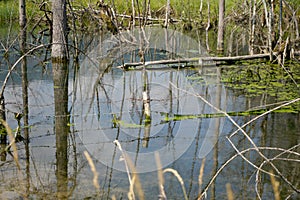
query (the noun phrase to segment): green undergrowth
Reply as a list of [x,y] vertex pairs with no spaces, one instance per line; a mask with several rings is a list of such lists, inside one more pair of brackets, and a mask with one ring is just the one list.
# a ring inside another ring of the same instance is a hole
[[[4,0],[0,1],[0,19],[1,25],[11,24],[18,23],[19,15],[19,5],[18,1],[12,0]],[[40,10],[39,6],[42,5],[38,2],[32,1],[26,1],[26,10],[27,20],[28,22],[35,21],[35,18],[40,17],[42,16],[43,12],[39,11]]]
[[[203,0],[202,13],[200,13],[200,0],[182,0],[184,1],[171,0],[171,18],[176,19],[181,19],[184,23],[188,21],[196,22],[207,21],[205,18],[207,15],[207,2]],[[0,3],[0,20],[1,24],[5,23],[6,24],[18,22],[19,14],[18,9],[18,1],[12,0],[2,0]],[[26,10],[27,14],[28,22],[34,24],[45,14],[40,8],[42,4],[45,5],[46,10],[51,10],[51,1],[31,1],[26,1]],[[114,9],[116,13],[121,14],[132,15],[132,6],[131,1],[116,0],[114,1],[104,1],[107,5]],[[156,17],[164,19],[166,10],[165,8],[166,4],[166,1],[152,0],[150,2],[150,8],[151,16],[155,18]],[[77,10],[79,9],[88,10],[88,8],[100,9],[96,6],[98,1],[99,0],[72,0],[70,2],[72,9]],[[218,0],[210,0],[210,5],[211,21],[216,21],[212,19],[217,19]],[[148,1],[139,1],[138,7],[135,0],[135,14],[137,17],[139,12],[142,16],[145,12],[145,8],[149,5],[147,5]],[[227,6],[231,7],[235,4],[235,0],[230,1],[226,2]],[[70,16],[71,16],[70,10],[70,6],[67,6]],[[95,25],[91,20],[89,25]],[[77,21],[80,18],[76,17]]]

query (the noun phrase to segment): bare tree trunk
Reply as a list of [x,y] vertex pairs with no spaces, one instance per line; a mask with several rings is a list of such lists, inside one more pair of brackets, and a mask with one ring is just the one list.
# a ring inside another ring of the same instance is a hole
[[235,29],[234,27],[231,31],[228,43],[228,56],[232,56],[233,46],[233,38],[235,30]]
[[[20,40],[19,44],[21,53],[21,57],[25,53],[27,49],[26,44],[26,40],[27,30],[26,25],[27,27],[26,7],[26,5],[25,0],[19,0],[19,16],[20,36]],[[22,78],[22,93],[23,99],[23,113],[24,127],[28,127],[28,111],[29,113],[28,106],[28,90],[27,65],[27,61],[26,57],[24,57],[21,62]],[[27,143],[29,138],[28,128],[25,128],[24,131],[24,136]]]
[[21,54],[24,54],[26,50],[25,45],[26,47],[26,25],[27,21],[26,14],[26,7],[25,0],[19,0],[19,18],[20,34],[20,46]]
[[134,0],[131,1],[132,7],[132,27],[136,26],[135,25],[135,7]]
[[269,7],[270,5],[269,16],[269,20],[268,35],[268,44],[270,56],[270,61],[274,60],[273,59],[272,50],[273,52],[273,45],[272,47],[273,39],[272,27],[273,25],[273,12],[274,14],[273,10],[274,6],[273,8],[273,0],[270,0],[270,4]]
[[210,51],[208,36],[208,31],[210,27],[210,2],[211,1],[207,0],[207,20],[208,18],[206,29],[205,27],[206,35],[206,47],[207,51]]
[[256,16],[256,0],[253,1],[253,6],[251,20],[250,19],[251,24],[250,37],[250,55],[253,55],[254,53],[254,38],[255,32]]
[[225,7],[225,0],[219,0],[219,14],[218,27],[218,31],[217,46],[217,50],[219,51],[223,51],[224,49],[224,23]]
[[66,4],[66,0],[53,0],[52,3],[53,22],[52,39],[52,52],[51,57],[56,60],[61,61],[65,60],[68,58],[67,37],[67,25]]
[[278,27],[279,31],[278,29],[279,33],[279,38],[278,41],[279,39],[279,44],[281,44],[282,40],[282,8],[283,4],[282,6],[282,0],[280,0],[280,4],[279,19],[279,23]]
[[199,8],[200,18],[202,16],[203,4],[203,0],[200,0],[200,4]]
[[170,9],[170,0],[167,0],[166,11],[166,19],[165,17],[164,27],[167,28],[169,23]]

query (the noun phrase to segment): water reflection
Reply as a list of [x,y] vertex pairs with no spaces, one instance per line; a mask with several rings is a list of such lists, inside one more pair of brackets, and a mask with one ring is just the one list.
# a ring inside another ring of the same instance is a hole
[[67,199],[69,191],[68,190],[68,138],[69,128],[68,123],[69,125],[68,102],[68,63],[52,63],[53,71],[54,93],[55,119],[54,124],[55,122],[54,132],[56,136],[56,167],[57,189],[57,199]]
[[[223,117],[207,118],[191,118],[195,114],[214,113],[213,109],[192,94],[199,94],[218,108],[229,111],[245,110],[274,102],[274,99],[267,96],[247,97],[227,88],[220,81],[221,72],[219,68],[213,67],[198,69],[177,69],[125,71],[112,67],[105,61],[101,63],[95,59],[96,65],[92,63],[83,63],[68,74],[66,65],[54,63],[43,70],[32,66],[35,61],[29,61],[28,104],[30,111],[28,117],[29,125],[30,143],[18,143],[20,158],[20,165],[25,167],[20,174],[9,155],[5,161],[1,161],[0,194],[9,191],[16,191],[24,197],[40,199],[66,198],[77,199],[109,199],[114,195],[119,199],[126,199],[129,188],[127,175],[124,171],[124,161],[120,152],[112,142],[117,139],[130,156],[138,171],[147,170],[148,172],[139,174],[143,190],[147,199],[156,199],[158,194],[157,166],[151,153],[160,150],[160,156],[166,166],[175,169],[183,178],[189,199],[195,199],[201,189],[198,184],[199,171],[202,158],[206,158],[202,185],[206,186],[216,171],[225,161],[236,153],[228,143],[225,136],[237,129]],[[287,149],[299,143],[299,114],[273,113],[258,120],[245,129],[258,146],[275,146]],[[231,183],[236,197],[242,199],[255,199],[255,180],[253,175],[256,171],[242,159],[237,158],[218,177],[207,194],[209,199],[222,199],[226,197],[225,184]],[[26,109],[22,105],[22,85],[17,72],[5,90],[7,121],[14,130],[19,126],[12,113],[19,113]],[[168,199],[183,199],[182,190],[176,178],[170,174],[165,174],[165,191]],[[280,169],[294,185],[299,185],[299,164],[295,162],[277,162]],[[82,153],[85,149],[89,151],[99,173],[100,191],[96,191],[93,185],[93,175]],[[260,189],[265,199],[272,198],[272,189],[268,175],[263,175],[260,180],[262,184]],[[250,146],[241,134],[233,139],[238,148],[243,149]],[[251,120],[252,116],[234,117],[234,119],[241,125]],[[259,165],[262,159],[250,151],[246,156]],[[290,193],[290,188],[281,183],[283,197]],[[134,52],[128,56],[124,56],[125,59],[134,61],[138,52]],[[159,45],[170,46],[171,42],[162,41]],[[266,150],[266,155],[272,157],[276,153]],[[146,54],[144,59],[149,59],[152,55]],[[170,37],[171,33],[165,33],[166,38]],[[151,120],[146,120],[146,115],[150,116]],[[115,55],[112,51],[105,54]],[[27,128],[24,122],[21,126]],[[22,176],[26,173],[27,177]]]

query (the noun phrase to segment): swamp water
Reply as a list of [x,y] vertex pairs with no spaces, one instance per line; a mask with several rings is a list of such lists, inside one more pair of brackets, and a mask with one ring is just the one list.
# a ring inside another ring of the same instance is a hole
[[[196,199],[199,193],[199,172],[203,158],[205,158],[202,189],[207,185],[212,177],[223,164],[237,153],[227,139],[237,128],[231,121],[211,106],[229,112],[239,112],[259,108],[279,102],[278,97],[264,93],[257,95],[247,95],[224,82],[225,66],[198,66],[190,68],[181,65],[163,65],[149,66],[145,69],[125,71],[117,67],[124,62],[138,62],[140,58],[136,49],[143,49],[145,53],[145,60],[153,60],[180,57],[193,57],[197,55],[207,55],[204,50],[198,43],[186,36],[175,31],[158,31],[154,29],[130,35],[124,35],[118,38],[112,37],[94,39],[84,57],[80,58],[79,67],[72,62],[69,67],[68,80],[68,92],[62,89],[61,82],[53,82],[51,62],[41,67],[40,62],[44,57],[28,57],[29,127],[29,143],[17,142],[20,168],[19,171],[10,153],[1,158],[0,195],[18,195],[32,199],[53,199],[60,198],[81,199],[85,198],[100,199],[110,199],[113,195],[118,199],[126,199],[130,188],[127,171],[136,171],[142,190],[135,189],[136,198],[141,190],[147,199],[158,199],[160,193],[159,188],[157,158],[158,154],[163,169],[170,168],[176,170],[183,179],[185,191],[171,171],[164,174],[164,189],[168,199],[184,199],[185,192],[189,199]],[[243,129],[258,147],[275,147],[279,149],[266,149],[261,151],[269,158],[273,158],[284,150],[299,144],[299,114],[282,112],[264,115]],[[229,163],[210,186],[206,194],[209,199],[226,199],[226,184],[230,183],[236,199],[252,199],[256,197],[255,191],[256,169],[239,156]],[[5,90],[6,112],[7,122],[12,129],[16,131],[18,124],[13,113],[21,113],[23,109],[21,74],[18,68],[13,74]],[[299,188],[299,163],[293,161],[294,154],[282,156],[291,160],[278,159],[273,162],[289,181]],[[273,199],[273,191],[269,175],[261,174],[258,188],[264,199]],[[240,151],[253,147],[243,133],[239,132],[230,139]],[[84,155],[84,151],[89,152],[98,173],[99,191],[95,190],[94,176],[89,163]],[[264,161],[254,150],[244,153],[245,157],[258,166]],[[258,115],[233,115],[232,119],[241,126]],[[2,83],[7,73],[7,63],[2,56],[0,77]],[[281,194],[283,198],[291,193],[291,188],[281,181]],[[145,34],[147,41],[137,39]],[[263,169],[270,171],[270,166],[266,164]],[[291,150],[299,153],[299,147]],[[299,98],[299,90],[294,92]],[[25,127],[21,124],[21,133]]]

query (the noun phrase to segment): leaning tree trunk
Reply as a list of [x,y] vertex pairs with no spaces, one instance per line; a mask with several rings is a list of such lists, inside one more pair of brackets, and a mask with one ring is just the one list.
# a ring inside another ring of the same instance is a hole
[[53,22],[52,37],[52,53],[51,55],[53,59],[62,61],[67,59],[68,55],[67,40],[67,26],[66,5],[66,0],[53,0],[52,3]]
[[217,50],[219,51],[223,51],[224,49],[224,21],[225,5],[225,0],[219,0],[219,14],[218,27],[218,31],[217,46]]

